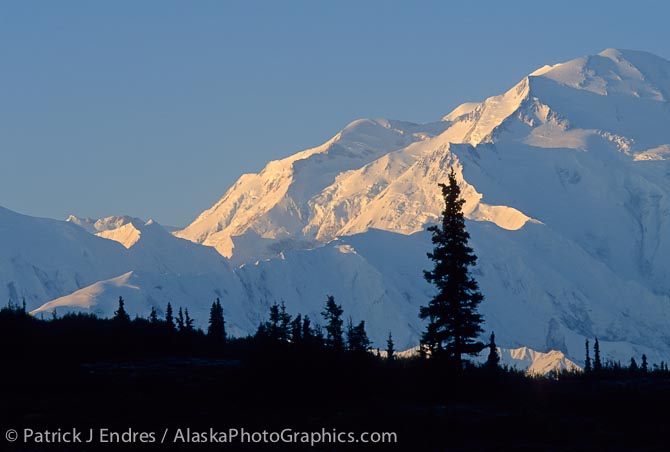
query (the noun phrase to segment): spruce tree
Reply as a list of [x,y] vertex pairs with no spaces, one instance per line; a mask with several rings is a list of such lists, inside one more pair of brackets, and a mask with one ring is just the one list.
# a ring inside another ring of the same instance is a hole
[[600,350],[598,338],[595,338],[594,343],[594,353],[593,370],[594,372],[598,372],[602,371],[602,363],[600,354]]
[[155,325],[156,324],[158,323],[158,319],[157,314],[155,307],[152,306],[151,311],[149,318],[150,322]]
[[320,325],[316,324],[312,327],[311,321],[308,315],[303,316],[301,332],[302,340],[305,345],[310,348],[314,348],[323,346],[323,336]]
[[440,184],[445,207],[442,213],[442,225],[427,228],[432,234],[433,252],[427,254],[434,264],[433,270],[423,272],[425,279],[436,286],[437,293],[427,306],[421,306],[419,317],[430,321],[422,337],[422,342],[436,359],[443,356],[457,368],[462,368],[462,355],[477,355],[485,345],[476,339],[483,330],[480,324],[484,321],[477,309],[483,298],[476,281],[470,274],[469,267],[476,265],[477,258],[472,249],[468,246],[469,234],[466,230],[462,208],[465,200],[460,197],[460,192],[453,167],[448,177],[448,184]]
[[195,320],[191,318],[189,314],[187,307],[184,312],[184,325],[185,331],[191,333],[194,329],[193,325]]
[[178,311],[178,314],[176,318],[176,322],[178,331],[183,332],[185,327],[183,312],[182,308],[180,307]]
[[122,322],[130,322],[130,318],[128,314],[125,309],[125,303],[122,297],[120,295],[118,302],[118,308],[114,313],[114,320]]
[[175,325],[173,315],[173,311],[172,307],[170,303],[168,303],[167,306],[166,311],[166,315],[165,320],[167,325],[170,330],[174,330],[175,329]]
[[495,341],[495,337],[494,332],[492,332],[490,338],[488,346],[489,348],[489,352],[486,363],[486,367],[492,370],[497,370],[499,366],[500,358]]
[[354,341],[355,340],[354,335],[354,329],[353,322],[351,316],[347,319],[346,334],[345,332],[346,338],[346,340],[347,350],[351,351],[352,349],[352,341]]
[[638,365],[633,356],[630,361],[629,370],[632,373],[637,373],[637,372],[639,369]]
[[394,343],[392,338],[392,334],[389,330],[389,333],[387,341],[387,347],[386,351],[387,355],[387,359],[390,361],[393,361],[395,357],[395,352]]
[[222,306],[219,297],[212,304],[210,310],[209,325],[208,323],[207,335],[210,339],[216,342],[225,342],[226,338],[225,323]]
[[286,302],[282,301],[279,312],[279,340],[283,342],[288,342],[290,338],[291,324],[291,317],[288,313],[286,309],[285,303]]
[[647,359],[646,354],[643,354],[642,356],[641,371],[645,374],[649,373],[648,372],[648,363]]
[[589,346],[589,342],[588,337],[585,341],[585,363],[584,372],[588,374],[592,371],[592,366],[591,362]]
[[366,352],[370,349],[371,343],[365,330],[365,324],[364,320],[355,326],[349,318],[347,332],[347,336],[348,350],[354,353],[359,353]]
[[291,323],[290,330],[291,343],[297,344],[302,342],[302,317],[300,313],[298,313]]
[[[312,342],[316,345],[323,346],[327,346],[324,336],[323,332],[323,328],[319,323],[315,323],[314,327],[312,329]],[[343,345],[343,340],[342,343]]]
[[269,319],[265,325],[265,330],[269,338],[274,341],[279,341],[281,335],[280,326],[281,318],[279,305],[275,302],[270,306]]
[[301,334],[303,341],[307,342],[311,342],[314,336],[314,333],[311,326],[311,322],[308,315],[303,316],[302,324],[302,328]]
[[326,332],[325,345],[335,350],[340,351],[344,349],[343,330],[343,321],[341,317],[343,313],[343,310],[341,306],[336,304],[333,296],[328,295],[325,308],[322,312],[322,316],[326,322]]

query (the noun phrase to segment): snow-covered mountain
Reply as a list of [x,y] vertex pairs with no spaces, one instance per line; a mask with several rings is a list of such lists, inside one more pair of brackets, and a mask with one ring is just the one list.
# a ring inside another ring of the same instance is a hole
[[[500,358],[499,365],[512,369],[523,371],[529,375],[547,375],[562,371],[577,372],[584,371],[581,367],[566,357],[562,352],[555,350],[550,351],[546,353],[538,352],[527,347],[522,347],[514,349],[508,349],[497,346],[497,351]],[[408,358],[419,356],[420,351],[418,346],[396,353],[397,357]],[[480,354],[474,357],[473,361],[480,364],[485,364],[490,350],[486,347]],[[386,357],[387,353],[384,351],[380,351],[381,356]]]
[[[100,237],[74,232],[74,224],[34,219],[35,234],[26,235],[18,228],[0,233],[1,242],[31,243],[36,234],[51,237],[25,255],[20,248],[2,255],[0,290],[5,286],[11,298],[25,296],[33,309],[53,299],[51,306],[97,306],[101,313],[111,313],[119,294],[142,301],[137,313],[170,301],[200,315],[217,295],[222,297],[228,320],[240,332],[252,331],[273,301],[284,300],[290,311],[318,317],[326,294],[332,294],[355,319],[365,319],[372,339],[380,345],[391,330],[399,347],[408,348],[416,344],[423,327],[417,316],[418,307],[428,301],[433,289],[421,279],[431,241],[424,227],[438,220],[442,206],[438,186],[453,165],[462,188],[469,231],[480,264],[474,270],[486,299],[481,305],[487,332],[493,329],[504,348],[528,347],[539,352],[557,350],[578,363],[583,359],[584,338],[598,337],[605,356],[623,361],[646,352],[651,362],[667,361],[670,353],[670,226],[670,62],[645,52],[608,49],[599,54],[536,70],[502,95],[460,106],[437,122],[423,125],[380,119],[356,120],[324,144],[268,164],[260,173],[243,175],[216,204],[174,237],[137,219],[71,220]],[[49,249],[48,240],[64,242]]]

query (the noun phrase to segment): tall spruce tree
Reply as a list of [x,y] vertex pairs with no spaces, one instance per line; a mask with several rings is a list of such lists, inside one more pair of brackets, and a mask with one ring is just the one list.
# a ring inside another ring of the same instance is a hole
[[115,320],[123,322],[130,322],[130,318],[128,314],[125,309],[125,303],[122,297],[120,295],[118,302],[118,308],[114,313],[114,320]]
[[642,356],[641,371],[645,374],[649,373],[648,372],[648,363],[647,359],[646,354],[643,354]]
[[589,343],[588,337],[585,341],[585,361],[584,372],[588,374],[592,371],[592,365],[590,356]]
[[335,350],[340,351],[344,349],[343,330],[343,321],[341,317],[343,313],[343,310],[341,306],[336,304],[333,296],[329,295],[327,298],[326,305],[322,314],[323,317],[326,322],[326,333],[325,344]]
[[460,197],[460,189],[457,183],[453,167],[448,177],[448,184],[440,184],[445,207],[441,225],[428,227],[428,231],[432,232],[433,251],[427,255],[434,262],[433,270],[423,272],[425,279],[436,286],[437,293],[427,306],[421,306],[419,318],[430,320],[422,337],[422,342],[435,358],[444,357],[458,368],[462,367],[463,355],[476,355],[484,348],[484,344],[476,339],[483,330],[481,326],[483,318],[476,308],[483,299],[476,281],[470,274],[469,267],[476,265],[477,258],[468,244],[470,236],[466,230],[462,208],[465,200]]
[[226,338],[225,323],[222,306],[219,297],[212,304],[210,310],[209,325],[208,323],[207,337],[216,342],[225,342]]

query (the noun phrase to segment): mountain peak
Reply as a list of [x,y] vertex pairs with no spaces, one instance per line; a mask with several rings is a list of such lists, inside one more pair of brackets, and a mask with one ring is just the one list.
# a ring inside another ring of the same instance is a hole
[[65,221],[78,225],[90,233],[97,234],[102,232],[114,230],[124,226],[127,224],[132,224],[138,227],[145,224],[144,220],[126,215],[118,215],[101,218],[78,217],[74,215],[69,215]]
[[666,102],[670,99],[670,62],[653,54],[641,51],[608,48],[595,55],[586,56],[550,66],[545,66],[531,73],[530,77],[543,77],[564,86],[593,93],[604,96],[631,96],[637,98]]

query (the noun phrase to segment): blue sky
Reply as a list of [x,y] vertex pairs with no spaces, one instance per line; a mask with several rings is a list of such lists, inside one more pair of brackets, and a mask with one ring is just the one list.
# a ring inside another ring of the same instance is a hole
[[503,92],[534,69],[613,47],[646,50],[670,60],[668,29],[669,6],[660,1],[612,2],[526,2],[451,2],[303,1],[297,2],[193,1],[101,1],[34,1],[0,2],[0,205],[26,214],[63,219],[70,213],[93,217],[128,214],[173,225],[186,225],[201,211],[213,204],[242,173],[259,171],[267,162],[322,143],[350,122],[359,117],[383,117],[420,122],[435,121],[462,102],[479,100]]

